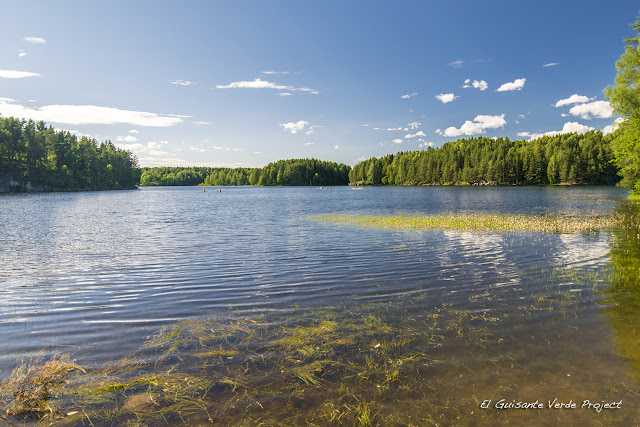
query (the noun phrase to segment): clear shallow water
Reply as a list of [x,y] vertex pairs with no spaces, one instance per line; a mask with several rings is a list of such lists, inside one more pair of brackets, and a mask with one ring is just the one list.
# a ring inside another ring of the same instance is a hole
[[[600,291],[608,286],[612,233],[582,234],[476,234],[438,231],[404,232],[346,227],[309,220],[312,215],[335,213],[387,214],[400,213],[486,212],[530,214],[613,212],[627,193],[622,189],[595,187],[573,188],[458,188],[380,187],[354,191],[343,186],[324,191],[311,188],[224,188],[221,194],[212,189],[167,187],[128,191],[15,195],[0,197],[0,300],[0,378],[7,375],[20,357],[41,351],[73,353],[79,363],[91,366],[116,360],[139,349],[145,341],[163,327],[192,318],[215,316],[220,319],[265,316],[274,328],[328,306],[337,311],[377,305],[393,323],[422,318],[444,310],[476,315],[464,329],[452,323],[441,331],[444,338],[431,351],[441,362],[430,375],[440,393],[456,395],[467,413],[478,410],[478,403],[464,393],[470,387],[475,389],[474,398],[552,399],[566,387],[573,388],[570,398],[629,398],[633,372],[616,352],[613,335],[602,313],[607,303]],[[513,373],[491,368],[508,353]],[[626,392],[604,394],[610,383],[624,383]],[[482,338],[505,347],[477,346],[480,327]],[[457,383],[461,363],[468,373]],[[472,339],[458,339],[470,331]],[[514,417],[503,411],[497,417]]]

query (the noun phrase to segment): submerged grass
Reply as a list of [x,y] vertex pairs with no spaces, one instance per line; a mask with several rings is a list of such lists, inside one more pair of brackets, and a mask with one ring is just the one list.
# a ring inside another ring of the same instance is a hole
[[10,377],[0,382],[0,400],[6,403],[4,410],[7,416],[17,417],[24,416],[36,416],[40,417],[51,414],[57,411],[54,400],[59,389],[64,387],[70,374],[77,370],[84,372],[84,369],[72,362],[69,354],[62,354],[46,359],[42,356],[36,357],[27,362],[22,363],[14,369]]
[[[507,304],[501,287],[470,298],[467,308],[445,303],[425,309],[424,301],[430,297],[413,294],[395,297],[383,303],[371,303],[298,312],[294,317],[284,314],[257,317],[192,319],[165,327],[143,344],[138,352],[116,363],[94,368],[79,368],[66,355],[24,364],[2,383],[2,402],[7,420],[21,422],[29,418],[45,424],[68,425],[169,425],[175,424],[258,425],[451,425],[500,422],[497,412],[478,412],[478,401],[484,400],[495,382],[513,391],[516,378],[527,378],[532,368],[522,362],[522,343],[516,343],[503,324],[508,318],[508,330],[530,323],[541,312],[568,320],[580,303],[565,291],[549,292],[542,297],[532,294],[511,310],[499,309]],[[541,352],[549,345],[532,338],[525,346],[527,352]],[[581,274],[572,272],[551,272],[565,281],[576,282]],[[567,378],[564,370],[557,378]],[[487,387],[475,385],[478,381]]]
[[446,214],[420,215],[357,215],[333,214],[314,216],[312,220],[369,228],[375,228],[399,230],[429,230],[434,229],[465,232],[530,232],[553,233],[568,233],[590,231],[620,227],[624,220],[615,215],[582,215],[578,216],[566,215],[535,215],[479,213],[457,214],[448,213]]

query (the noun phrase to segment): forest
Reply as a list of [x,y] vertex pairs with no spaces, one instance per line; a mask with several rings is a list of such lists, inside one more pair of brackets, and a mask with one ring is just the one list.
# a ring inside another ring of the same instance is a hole
[[143,168],[139,184],[144,186],[159,185],[209,185],[214,186],[237,185],[251,185],[268,186],[275,185],[296,186],[305,185],[324,186],[347,185],[350,169],[347,165],[313,159],[289,159],[270,163],[262,168],[219,168],[197,167],[165,167]]
[[580,135],[575,133],[544,137],[528,142],[523,140],[511,141],[507,138],[491,138],[483,137],[464,139],[446,143],[440,148],[431,147],[423,151],[402,152],[378,158],[371,158],[355,165],[349,174],[349,183],[354,184],[391,185],[466,185],[483,184],[506,185],[541,185],[566,183],[577,184],[614,184],[619,180],[610,145],[613,135],[604,136],[601,131],[593,131]]
[[214,186],[237,185],[256,185],[331,186],[353,184],[384,185],[472,185],[481,184],[504,185],[589,184],[614,184],[619,181],[619,168],[614,158],[612,143],[618,132],[604,136],[599,130],[581,134],[566,134],[544,137],[531,141],[481,137],[458,140],[446,143],[441,147],[418,151],[401,152],[363,161],[352,167],[342,164],[314,159],[292,159],[273,162],[261,168],[162,167],[138,168],[137,159],[128,151],[117,148],[109,141],[98,143],[93,139],[77,136],[65,131],[58,131],[42,122],[0,117],[0,180],[10,178],[19,188],[10,191],[24,191],[27,184],[40,190],[104,189],[133,188],[137,185],[148,186],[210,185]]
[[79,139],[74,135],[65,131],[57,131],[51,126],[47,127],[44,122],[25,121],[11,117],[0,117],[0,180],[11,182],[7,187],[9,191],[23,191],[31,187],[42,191],[92,189],[122,189],[135,188],[140,179],[140,171],[137,164],[137,159],[128,151],[117,148],[109,141],[98,144],[96,140],[83,137]]

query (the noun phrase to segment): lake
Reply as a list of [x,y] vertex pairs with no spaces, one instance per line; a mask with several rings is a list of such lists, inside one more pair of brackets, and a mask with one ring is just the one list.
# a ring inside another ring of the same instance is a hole
[[[62,409],[81,405],[88,412],[59,422],[116,424],[138,418],[152,425],[189,421],[249,426],[257,422],[290,424],[471,425],[483,423],[569,423],[633,425],[640,419],[638,338],[636,329],[638,240],[627,232],[612,230],[566,234],[388,230],[361,228],[318,221],[314,216],[326,214],[392,214],[485,213],[637,216],[637,206],[625,201],[627,190],[608,187],[370,187],[355,191],[349,187],[227,187],[219,188],[187,187],[155,187],[131,191],[19,194],[0,196],[0,338],[0,378],[7,378],[18,363],[37,355],[69,354],[88,374],[101,375],[100,402],[79,402],[77,397],[60,398]],[[154,405],[169,409],[160,416],[146,404],[135,407],[135,397],[148,392]],[[182,401],[169,392],[177,374],[195,388],[184,387]],[[541,404],[545,407],[510,409],[508,405]],[[118,371],[122,360],[131,361],[132,369]],[[108,382],[111,377],[119,379],[117,387]],[[602,407],[614,402],[620,407]]]

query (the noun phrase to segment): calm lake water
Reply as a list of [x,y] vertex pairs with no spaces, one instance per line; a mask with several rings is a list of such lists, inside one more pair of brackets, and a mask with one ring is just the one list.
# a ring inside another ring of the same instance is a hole
[[[0,378],[8,376],[19,359],[38,353],[70,353],[83,366],[101,366],[135,352],[163,329],[190,319],[216,319],[221,323],[249,318],[266,326],[261,336],[299,322],[312,324],[328,315],[337,325],[347,319],[377,318],[380,337],[368,331],[366,346],[345,344],[339,359],[348,365],[349,357],[373,358],[392,338],[391,328],[411,332],[407,351],[427,357],[407,372],[403,369],[419,356],[403,359],[398,353],[390,360],[411,390],[405,390],[397,378],[370,384],[349,375],[370,403],[374,424],[462,424],[514,422],[636,425],[640,417],[636,366],[623,347],[639,343],[624,333],[625,316],[615,307],[635,307],[633,300],[612,297],[613,276],[612,248],[620,238],[613,232],[562,234],[522,233],[501,234],[365,229],[314,221],[311,216],[334,213],[367,214],[474,212],[533,214],[605,214],[624,210],[626,190],[600,187],[562,188],[553,187],[509,188],[376,187],[357,191],[342,186],[331,189],[225,187],[220,194],[216,189],[161,187],[127,191],[6,195],[0,198]],[[563,403],[578,402],[578,409],[496,409],[498,400],[548,403],[556,398]],[[596,403],[623,401],[620,409],[580,409],[586,399]],[[419,335],[426,324],[434,328],[428,339]],[[326,375],[327,388],[343,379]],[[161,353],[147,352],[146,358],[162,361]],[[484,400],[492,400],[487,409],[480,407]],[[327,417],[327,423],[346,421]]]

